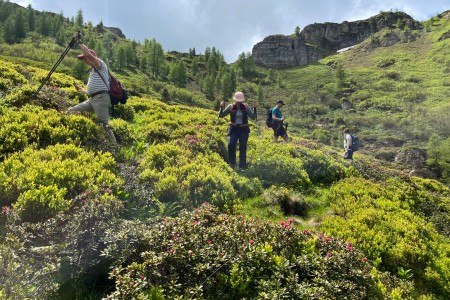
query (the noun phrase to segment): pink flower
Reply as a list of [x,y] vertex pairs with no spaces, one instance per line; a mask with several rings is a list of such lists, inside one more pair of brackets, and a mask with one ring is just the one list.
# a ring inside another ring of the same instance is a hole
[[328,237],[327,237],[323,240],[326,242],[330,241],[332,239]]
[[368,260],[367,256],[366,258],[365,256],[362,260],[365,262],[369,261]]
[[347,246],[346,249],[347,251],[351,251],[353,249],[352,246]]
[[252,245],[256,242],[253,240],[251,240],[248,242]]
[[195,220],[194,223],[194,225],[198,225],[199,221],[198,223],[198,220]]
[[3,206],[2,209],[2,215],[6,215],[10,213],[11,210],[10,207],[6,206]]
[[303,233],[306,235],[310,235],[310,231],[308,229],[304,229],[306,230],[303,230]]
[[324,236],[324,234],[322,233],[317,234],[319,235],[319,238],[323,238]]
[[283,226],[287,225],[286,224],[286,222],[282,221],[280,221],[280,224]]
[[175,240],[173,241],[177,240],[177,236],[175,235],[173,235],[172,238],[172,240]]
[[293,219],[288,219],[288,223],[293,223]]
[[332,253],[331,255],[331,251],[328,251],[327,254],[328,259],[330,256],[331,258]]
[[139,278],[142,280],[144,280],[145,276],[141,274],[140,276],[139,274]]
[[213,243],[211,240],[207,240],[206,243],[209,245]]

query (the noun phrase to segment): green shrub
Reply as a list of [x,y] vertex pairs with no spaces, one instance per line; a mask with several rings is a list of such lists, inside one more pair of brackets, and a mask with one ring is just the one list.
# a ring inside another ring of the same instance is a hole
[[297,147],[296,152],[299,157],[303,162],[303,166],[309,177],[312,183],[317,184],[330,184],[339,180],[345,177],[348,171],[342,164],[337,161],[336,156],[340,157],[341,156],[334,153],[325,153],[324,149],[320,150],[316,150],[310,149],[303,147]]
[[10,154],[14,152],[20,151],[29,146],[33,146],[39,148],[60,143],[71,143],[80,144],[92,147],[98,147],[98,143],[99,137],[103,134],[103,129],[91,120],[81,116],[72,116],[68,117],[53,110],[44,110],[41,108],[28,105],[19,110],[15,109],[8,109],[0,113],[0,122],[2,126],[0,133],[0,161]]
[[[296,158],[294,146],[286,145],[282,147],[272,143],[267,143],[258,151],[261,151],[261,159],[253,159],[249,165],[249,169],[246,171],[246,175],[257,178],[261,181],[264,187],[268,187],[272,185],[283,185],[297,189],[303,189],[308,187],[311,183],[311,182],[305,170],[302,159]],[[249,156],[257,157],[257,149],[251,149]]]
[[122,119],[112,119],[109,123],[109,124],[112,129],[114,133],[118,143],[127,145],[131,144],[134,140],[133,133],[130,124],[126,121]]
[[431,223],[427,222],[424,218],[410,210],[411,205],[416,206],[415,202],[420,202],[423,196],[410,186],[393,181],[389,181],[383,185],[372,183],[368,180],[354,178],[347,179],[332,187],[329,197],[329,201],[336,215],[326,218],[320,228],[332,235],[356,242],[369,259],[377,264],[380,269],[388,270],[395,274],[399,268],[410,270],[413,275],[413,279],[420,289],[426,292],[449,296],[448,284],[450,277],[450,262],[447,258],[450,247],[447,240],[439,235]]
[[110,153],[101,154],[85,151],[73,145],[65,145],[59,144],[45,149],[37,150],[28,147],[22,152],[18,152],[12,155],[0,164],[0,181],[1,205],[12,205],[20,211],[21,216],[39,221],[48,216],[64,210],[68,208],[68,201],[81,192],[90,188],[95,189],[106,187],[113,189],[119,188],[124,182],[114,175],[115,163]]

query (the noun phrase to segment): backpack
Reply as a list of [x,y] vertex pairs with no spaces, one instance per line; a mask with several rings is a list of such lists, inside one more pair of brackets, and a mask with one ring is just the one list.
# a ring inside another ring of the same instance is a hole
[[351,134],[352,142],[352,150],[353,152],[358,151],[359,147],[359,137],[357,135]]
[[128,97],[128,92],[122,87],[120,83],[115,76],[112,75],[108,69],[108,73],[110,77],[110,85],[108,86],[105,80],[101,74],[97,69],[98,68],[94,67],[95,71],[99,74],[105,84],[108,88],[112,106],[116,105],[120,103],[122,104],[126,104]]
[[111,100],[111,104],[113,105],[122,104],[126,104],[128,97],[128,93],[121,85],[117,78],[110,73],[109,72],[110,77],[110,81],[109,92]]
[[267,109],[266,114],[266,124],[269,128],[273,126],[272,113],[272,109]]

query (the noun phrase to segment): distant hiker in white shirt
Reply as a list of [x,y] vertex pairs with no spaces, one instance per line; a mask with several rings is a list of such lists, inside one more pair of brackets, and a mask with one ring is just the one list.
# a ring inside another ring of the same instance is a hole
[[344,150],[344,154],[343,155],[344,159],[352,159],[353,152],[352,147],[352,137],[348,128],[345,128],[343,131]]

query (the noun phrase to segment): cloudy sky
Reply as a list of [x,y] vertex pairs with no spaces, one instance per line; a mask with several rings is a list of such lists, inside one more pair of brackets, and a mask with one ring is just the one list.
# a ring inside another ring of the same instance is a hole
[[403,11],[421,22],[450,9],[450,3],[446,0],[314,0],[146,0],[81,0],[75,1],[59,0],[10,0],[23,6],[31,4],[34,9],[41,11],[61,12],[67,17],[75,16],[81,8],[85,22],[90,21],[96,26],[101,20],[105,26],[120,27],[127,38],[141,42],[154,38],[163,46],[164,50],[185,52],[194,47],[198,53],[204,51],[206,47],[215,47],[224,55],[227,62],[234,62],[241,52],[251,52],[253,45],[263,40],[266,36],[276,34],[292,34],[297,26],[301,28],[314,23],[353,21],[365,19],[377,14],[381,11]]

